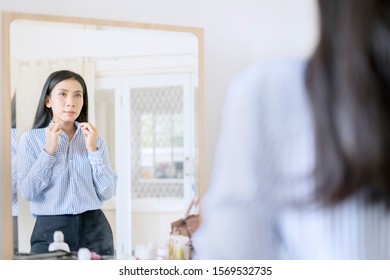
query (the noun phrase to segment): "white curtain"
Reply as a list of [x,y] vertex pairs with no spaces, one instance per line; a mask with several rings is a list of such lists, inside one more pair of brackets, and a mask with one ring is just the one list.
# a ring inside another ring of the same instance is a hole
[[93,123],[95,118],[94,101],[95,69],[95,62],[92,58],[63,58],[43,60],[25,61],[12,61],[11,72],[12,70],[11,77],[12,77],[11,86],[12,94],[16,94],[16,98],[17,126],[19,135],[26,130],[31,129],[36,110],[43,86],[47,78],[52,72],[63,69],[74,71],[79,74],[84,78],[88,88],[89,106],[89,121]]

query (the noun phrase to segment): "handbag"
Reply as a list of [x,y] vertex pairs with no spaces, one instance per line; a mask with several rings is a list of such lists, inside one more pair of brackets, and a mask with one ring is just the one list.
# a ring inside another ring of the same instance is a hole
[[171,223],[171,234],[182,235],[186,236],[190,239],[195,232],[198,228],[200,224],[200,218],[199,213],[195,214],[190,214],[190,213],[193,208],[193,207],[197,207],[199,203],[199,198],[197,197],[192,200],[190,204],[187,208],[184,214],[183,218],[182,218]]
[[[199,212],[196,214],[190,214],[193,207],[197,207],[199,203],[199,198],[194,198],[186,210],[182,218],[171,223],[170,243],[169,251],[170,259],[191,259],[193,254],[194,250],[191,239],[192,235],[196,232],[200,224],[200,217]],[[180,244],[184,240],[186,244],[177,245],[179,240],[181,240]]]

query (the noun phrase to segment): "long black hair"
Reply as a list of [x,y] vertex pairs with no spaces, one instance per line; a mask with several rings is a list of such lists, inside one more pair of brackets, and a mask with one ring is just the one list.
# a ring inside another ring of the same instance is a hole
[[309,62],[306,75],[307,86],[315,120],[316,158],[316,194],[319,199],[328,204],[334,204],[344,200],[357,192],[366,191],[371,199],[390,202],[390,0],[318,0],[321,20],[319,44]]
[[85,82],[83,78],[78,74],[74,72],[67,70],[59,70],[50,74],[45,83],[42,90],[38,105],[36,112],[35,117],[33,124],[33,128],[43,128],[48,126],[53,116],[52,109],[46,107],[46,97],[50,95],[53,89],[56,85],[64,80],[71,79],[75,79],[81,84],[83,93],[83,106],[79,115],[76,121],[81,122],[88,122],[88,96],[87,87]]

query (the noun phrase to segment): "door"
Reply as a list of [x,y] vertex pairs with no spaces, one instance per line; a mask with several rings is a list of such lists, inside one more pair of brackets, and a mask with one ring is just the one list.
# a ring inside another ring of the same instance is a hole
[[111,221],[116,239],[116,254],[118,259],[130,257],[137,244],[153,243],[157,246],[162,246],[169,235],[170,227],[170,222],[180,217],[191,200],[197,193],[197,169],[198,163],[197,130],[197,77],[192,74],[164,74],[162,75],[140,75],[128,77],[112,77],[98,78],[96,84],[95,98],[96,108],[96,126],[107,143],[112,163],[118,175],[118,185],[116,198],[112,201],[105,204],[105,211],[108,216],[115,212],[115,221]]

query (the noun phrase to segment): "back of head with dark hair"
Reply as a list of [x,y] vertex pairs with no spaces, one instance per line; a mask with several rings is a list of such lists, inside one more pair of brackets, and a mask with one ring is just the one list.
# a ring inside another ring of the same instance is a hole
[[65,80],[70,79],[75,79],[81,84],[83,92],[83,107],[76,121],[81,122],[88,122],[88,98],[87,87],[85,82],[83,78],[78,74],[74,72],[67,70],[60,70],[50,74],[45,83],[42,90],[38,105],[36,112],[35,117],[33,124],[33,128],[43,128],[49,125],[53,115],[52,113],[52,109],[46,107],[46,97],[50,95],[54,87],[59,83]]
[[316,167],[317,197],[328,205],[342,201],[358,191],[366,191],[373,200],[380,199],[390,203],[390,47],[390,0],[319,0],[321,26],[319,43],[308,65],[306,80],[315,120],[316,152]]

